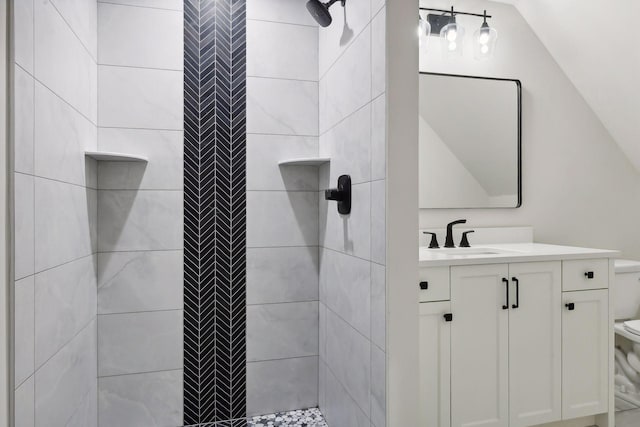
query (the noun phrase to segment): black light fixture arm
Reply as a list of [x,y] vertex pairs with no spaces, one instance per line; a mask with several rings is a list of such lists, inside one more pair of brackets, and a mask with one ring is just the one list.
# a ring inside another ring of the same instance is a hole
[[[457,11],[452,8],[451,10],[431,8],[428,8],[420,7],[419,10],[423,11],[438,12],[455,15],[462,15],[479,17],[483,18],[488,19],[492,18],[492,16],[485,13],[481,14],[474,13],[461,11]],[[334,1],[338,1],[336,0],[331,0]]]

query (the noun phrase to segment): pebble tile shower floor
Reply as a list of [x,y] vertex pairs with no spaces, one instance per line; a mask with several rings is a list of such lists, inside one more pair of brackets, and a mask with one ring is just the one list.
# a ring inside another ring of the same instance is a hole
[[309,408],[311,409],[293,411],[266,415],[258,416],[249,419],[247,423],[247,427],[328,427],[319,409],[317,408]]

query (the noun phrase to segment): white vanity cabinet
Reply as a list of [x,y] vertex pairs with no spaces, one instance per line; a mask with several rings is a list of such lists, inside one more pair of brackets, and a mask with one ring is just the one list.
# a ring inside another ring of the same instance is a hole
[[[609,412],[609,350],[608,259],[570,261],[565,272],[562,260],[492,264],[438,266],[421,269],[420,323],[421,427],[517,427],[532,426]],[[587,279],[582,289],[573,273],[583,275],[595,269],[597,280]],[[443,301],[432,299],[429,295],[432,281],[434,293]],[[570,280],[569,291],[563,292],[563,280]],[[442,281],[447,279],[449,286],[443,290]]]

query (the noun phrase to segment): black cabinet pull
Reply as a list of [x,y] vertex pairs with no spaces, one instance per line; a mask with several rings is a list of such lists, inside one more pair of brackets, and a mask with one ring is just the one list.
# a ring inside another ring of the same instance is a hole
[[427,290],[428,288],[428,281],[423,281],[421,282],[420,282],[419,286],[421,290]]
[[503,311],[504,310],[506,310],[510,307],[508,305],[509,303],[509,282],[507,278],[503,278],[501,282],[505,283],[506,295],[506,304],[502,306]]
[[575,308],[575,304],[573,303],[569,303],[565,304],[565,306],[569,311],[573,311]]
[[447,313],[443,315],[445,321],[447,322],[451,322],[453,319],[453,314],[451,313]]
[[515,309],[519,308],[519,281],[516,277],[512,277],[512,281],[515,283],[516,287],[516,303],[512,305],[512,308]]
[[594,277],[594,272],[592,271],[587,271],[589,272],[585,272],[585,277],[588,279],[593,279]]

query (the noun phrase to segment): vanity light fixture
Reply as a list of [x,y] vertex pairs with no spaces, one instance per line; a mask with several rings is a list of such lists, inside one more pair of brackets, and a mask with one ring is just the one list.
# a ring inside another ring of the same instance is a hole
[[481,26],[474,34],[474,55],[476,59],[486,59],[492,56],[494,51],[497,38],[497,31],[488,25],[487,20],[486,9],[484,12],[484,20]]
[[428,48],[429,37],[431,33],[431,25],[428,21],[424,19],[420,13],[419,14],[418,34],[419,40],[419,45],[420,49],[426,51]]
[[[474,56],[478,59],[483,59],[488,58],[494,53],[497,36],[497,31],[487,23],[487,19],[493,18],[491,15],[487,15],[486,10],[481,14],[459,11],[452,6],[450,10],[427,8],[420,7],[419,11],[435,12],[439,13],[428,13],[426,22],[429,26],[430,34],[440,36],[443,55],[447,57],[461,56],[463,54],[465,29],[456,19],[457,15],[473,16],[483,18],[483,22],[481,26],[474,34]],[[420,15],[419,27],[420,43],[421,49],[427,42],[422,39],[426,37],[423,28],[423,19]]]

